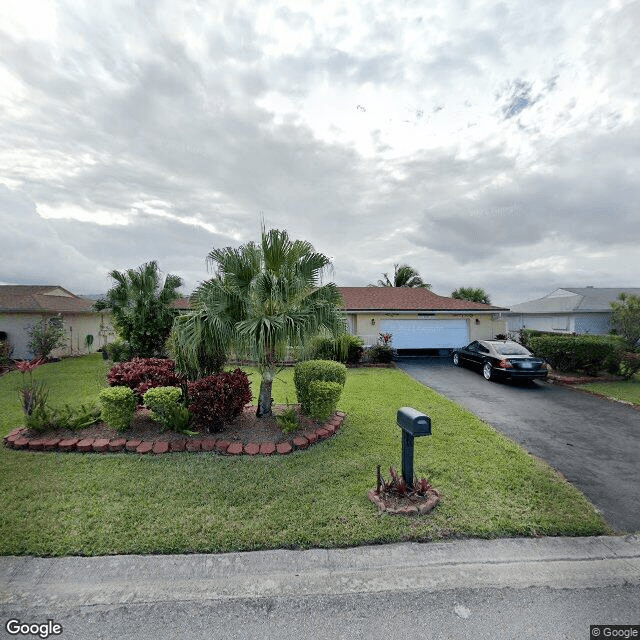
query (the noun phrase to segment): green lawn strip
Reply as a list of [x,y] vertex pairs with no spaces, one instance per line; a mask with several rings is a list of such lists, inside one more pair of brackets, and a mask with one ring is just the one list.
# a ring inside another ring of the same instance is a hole
[[[584,496],[544,464],[458,406],[394,369],[350,369],[339,407],[348,414],[348,421],[334,439],[288,456],[234,458],[209,454],[175,454],[155,456],[43,453],[29,453],[2,448],[0,464],[3,512],[0,521],[0,554],[63,555],[98,555],[120,553],[163,553],[214,552],[276,548],[332,547],[409,540],[530,535],[600,535],[611,531]],[[365,493],[374,486],[376,465],[380,463],[387,478],[389,465],[400,467],[401,439],[395,420],[399,406],[412,406],[432,416],[433,435],[415,440],[415,470],[443,493],[442,501],[430,515],[409,518],[379,514]],[[101,361],[81,358],[51,365],[83,386],[84,402],[97,392],[95,370],[105,370]],[[3,434],[21,423],[20,412],[6,406],[16,379],[0,378],[0,410]],[[291,368],[282,372],[273,386],[276,405],[295,400]],[[66,402],[74,402],[73,386],[59,380],[60,388],[70,390]],[[254,391],[260,379],[254,370],[250,374]]]
[[640,377],[636,376],[633,380],[614,382],[590,383],[577,387],[595,394],[599,394],[607,397],[631,403],[640,407]]

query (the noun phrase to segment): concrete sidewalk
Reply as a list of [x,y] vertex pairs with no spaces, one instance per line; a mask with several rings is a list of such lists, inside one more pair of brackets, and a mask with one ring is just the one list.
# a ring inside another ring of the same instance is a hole
[[85,606],[160,602],[218,600],[413,591],[430,592],[457,589],[548,587],[554,589],[589,589],[622,585],[640,585],[640,536],[614,537],[469,540],[440,543],[407,543],[340,549],[292,551],[286,550],[221,554],[41,558],[25,557],[0,557],[0,611],[18,613],[21,607],[54,609]]

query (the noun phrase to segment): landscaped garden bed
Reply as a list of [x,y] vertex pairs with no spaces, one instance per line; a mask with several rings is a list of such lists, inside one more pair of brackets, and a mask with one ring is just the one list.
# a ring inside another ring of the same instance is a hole
[[277,414],[268,419],[256,419],[256,406],[247,406],[241,415],[214,434],[200,434],[190,435],[161,429],[148,410],[140,407],[130,428],[123,432],[118,432],[104,423],[77,430],[66,429],[38,432],[22,427],[16,428],[3,439],[5,446],[19,450],[89,453],[115,453],[126,452],[157,455],[179,452],[212,452],[231,455],[258,455],[289,454],[296,450],[303,450],[334,435],[343,423],[346,414],[338,411],[325,423],[305,417],[297,407],[297,418],[300,428],[290,433],[284,433],[276,415],[285,410],[286,406],[273,407]]
[[[584,496],[545,464],[462,408],[420,384],[398,369],[350,369],[338,408],[349,417],[337,434],[320,445],[289,455],[227,455],[180,453],[165,455],[73,455],[54,452],[31,454],[4,447],[0,448],[3,517],[0,521],[0,554],[47,556],[164,553],[200,553],[279,548],[334,547],[413,540],[422,541],[475,537],[608,534],[612,531]],[[366,494],[376,483],[376,467],[398,466],[401,456],[401,432],[396,423],[397,408],[410,405],[432,417],[433,435],[415,442],[415,472],[437,488],[441,498],[435,510],[409,518],[381,514]],[[47,384],[56,403],[93,403],[104,386],[109,365],[96,354],[40,366],[32,375]],[[0,436],[25,424],[17,389],[21,374],[15,371],[0,377]],[[272,386],[275,405],[284,405],[295,397],[292,368],[279,373]],[[247,369],[255,399],[261,378],[255,369]]]

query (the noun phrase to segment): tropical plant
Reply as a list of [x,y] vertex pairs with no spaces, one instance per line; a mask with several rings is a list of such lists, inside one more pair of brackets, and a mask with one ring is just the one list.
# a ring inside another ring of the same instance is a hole
[[144,397],[144,404],[151,412],[151,417],[159,422],[164,428],[184,433],[188,431],[190,416],[188,409],[181,403],[182,397],[182,390],[177,387],[169,386],[167,387],[154,387],[145,392]]
[[285,230],[272,229],[267,232],[263,226],[260,243],[251,242],[238,248],[228,247],[211,251],[207,262],[214,267],[216,276],[200,285],[191,298],[192,310],[176,319],[171,341],[178,369],[191,377],[202,372],[201,354],[231,353],[249,357],[257,363],[261,378],[257,416],[272,416],[271,400],[272,384],[281,363],[294,348],[304,353],[313,337],[324,331],[334,335],[347,330],[341,306],[343,302],[335,283],[322,284],[322,276],[331,264],[328,257],[315,251],[309,242],[291,239]]
[[377,284],[373,284],[368,286],[387,287],[398,287],[421,288],[431,289],[431,284],[425,282],[419,275],[418,271],[406,264],[394,264],[394,274],[392,280],[387,273],[383,273],[383,278],[378,280]]
[[63,323],[62,316],[56,316],[36,322],[26,331],[30,339],[28,345],[35,359],[44,359],[48,358],[54,349],[62,347],[66,344],[67,338]]
[[94,306],[95,310],[111,309],[114,325],[121,337],[128,343],[132,356],[149,357],[163,355],[165,351],[165,344],[178,311],[171,307],[171,303],[181,297],[178,289],[182,284],[182,280],[179,276],[168,274],[163,283],[156,260],[136,268],[121,272],[114,269],[109,275],[117,284],[107,292],[106,298],[98,301]]
[[21,401],[22,407],[25,417],[25,423],[28,428],[37,430],[44,427],[48,418],[47,408],[46,406],[49,394],[49,388],[44,382],[34,380],[32,372],[36,368],[44,363],[44,358],[32,361],[20,361],[16,363],[16,367],[22,374],[22,382],[18,389],[18,393]]
[[451,298],[486,304],[491,304],[490,297],[482,288],[464,287],[460,287],[451,293]]
[[611,325],[627,342],[632,349],[640,342],[640,296],[620,293],[618,301],[611,302],[612,314]]

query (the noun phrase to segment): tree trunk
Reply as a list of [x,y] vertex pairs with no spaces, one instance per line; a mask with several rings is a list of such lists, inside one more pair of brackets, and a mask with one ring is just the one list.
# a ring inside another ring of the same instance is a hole
[[261,381],[258,402],[257,417],[268,417],[272,416],[272,396],[273,371],[264,371]]

